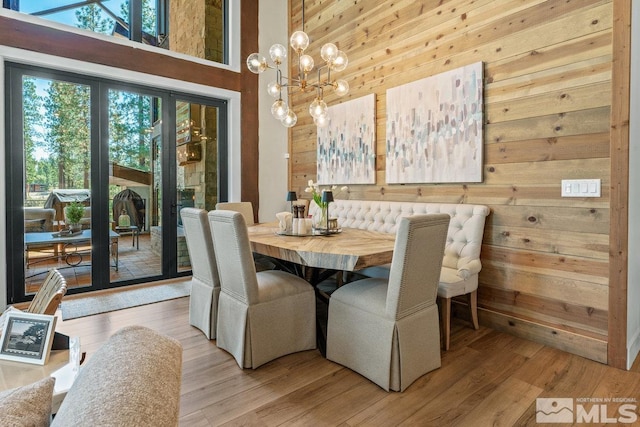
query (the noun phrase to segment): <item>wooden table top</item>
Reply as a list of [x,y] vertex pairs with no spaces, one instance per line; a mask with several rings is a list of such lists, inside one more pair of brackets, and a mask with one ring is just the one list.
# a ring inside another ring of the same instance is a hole
[[347,271],[353,271],[372,266],[391,263],[396,235],[356,229],[345,228],[338,234],[315,236],[285,236],[276,234],[279,225],[275,222],[248,226],[249,237],[253,251],[268,256],[310,267]]

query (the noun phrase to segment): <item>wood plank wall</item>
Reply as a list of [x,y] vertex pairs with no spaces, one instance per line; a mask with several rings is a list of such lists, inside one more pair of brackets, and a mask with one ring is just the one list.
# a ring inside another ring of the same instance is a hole
[[[483,324],[596,360],[607,363],[610,205],[610,134],[613,6],[610,0],[403,0],[390,2],[305,0],[305,29],[311,37],[310,54],[320,62],[319,47],[330,40],[349,55],[349,65],[339,78],[346,78],[352,88],[348,97],[339,99],[329,93],[324,97],[329,105],[376,93],[377,185],[351,185],[348,197],[354,199],[487,204],[491,209],[484,235],[479,294],[480,319]],[[385,178],[386,89],[483,60],[485,75],[484,182],[477,184],[386,185]],[[307,111],[313,95],[300,93],[292,97],[299,123],[290,132],[290,187],[302,195],[308,179],[316,179],[316,129]],[[560,198],[562,179],[601,178],[602,194],[600,198]],[[302,10],[299,0],[290,0],[292,32],[301,28]]]

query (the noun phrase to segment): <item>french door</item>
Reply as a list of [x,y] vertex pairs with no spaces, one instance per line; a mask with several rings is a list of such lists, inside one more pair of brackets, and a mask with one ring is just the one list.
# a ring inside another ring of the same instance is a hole
[[[226,103],[215,99],[205,99],[143,87],[9,63],[6,69],[7,80],[6,175],[8,295],[10,303],[30,300],[51,268],[58,268],[68,280],[68,294],[170,278],[190,273],[190,264],[180,225],[179,210],[182,206],[198,206],[212,210],[219,197],[226,197]],[[82,214],[77,227],[69,209],[78,206]]]

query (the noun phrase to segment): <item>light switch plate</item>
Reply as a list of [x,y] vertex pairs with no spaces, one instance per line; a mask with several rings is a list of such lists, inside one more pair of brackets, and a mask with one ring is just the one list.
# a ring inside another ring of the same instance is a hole
[[601,179],[578,179],[574,180],[561,180],[561,197],[601,197]]

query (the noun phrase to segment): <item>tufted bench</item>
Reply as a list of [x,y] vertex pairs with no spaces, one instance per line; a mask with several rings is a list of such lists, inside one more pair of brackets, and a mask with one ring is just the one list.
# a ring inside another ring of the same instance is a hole
[[[449,226],[437,296],[441,299],[441,316],[445,349],[449,349],[450,333],[451,297],[462,295],[467,295],[473,327],[478,329],[477,310],[477,298],[478,274],[481,269],[480,254],[486,217],[490,214],[489,207],[482,205],[408,202],[349,200],[337,200],[330,204],[329,217],[337,218],[339,226],[343,228],[352,228],[389,233],[396,233],[400,218],[418,214],[448,213],[451,218]],[[374,277],[388,277],[390,265],[385,265],[363,269],[360,273]],[[309,213],[315,217],[320,214],[320,209],[315,203],[311,203]]]

